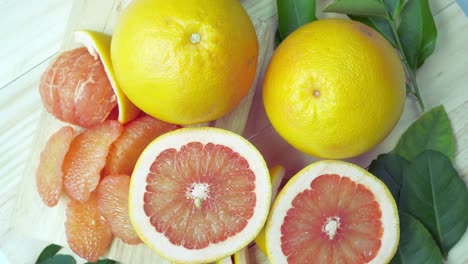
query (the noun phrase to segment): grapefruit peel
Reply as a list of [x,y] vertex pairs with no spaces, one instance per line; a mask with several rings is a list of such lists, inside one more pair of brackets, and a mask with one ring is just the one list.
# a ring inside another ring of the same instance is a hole
[[111,37],[103,33],[89,30],[76,30],[74,34],[75,41],[84,45],[95,59],[100,59],[103,65],[106,74],[113,90],[117,98],[118,112],[118,121],[123,124],[125,124],[136,118],[141,112],[127,97],[123,92],[117,82],[115,76],[111,61],[110,54]]

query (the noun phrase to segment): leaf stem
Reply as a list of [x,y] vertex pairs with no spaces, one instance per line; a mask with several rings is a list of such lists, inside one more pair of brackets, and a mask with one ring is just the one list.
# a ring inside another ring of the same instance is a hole
[[396,20],[393,20],[390,15],[387,14],[386,18],[390,25],[393,33],[396,40],[397,47],[400,52],[404,65],[404,67],[411,80],[411,83],[413,87],[414,91],[412,93],[416,98],[421,109],[424,113],[425,107],[421,97],[418,86],[416,77],[414,72],[409,65],[401,43],[398,34],[396,26]]

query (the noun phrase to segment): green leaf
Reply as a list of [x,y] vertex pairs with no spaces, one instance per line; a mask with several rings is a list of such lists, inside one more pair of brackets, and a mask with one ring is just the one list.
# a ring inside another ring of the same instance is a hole
[[398,154],[406,159],[410,161],[425,150],[430,149],[440,151],[452,160],[453,160],[455,152],[455,139],[448,116],[443,106],[439,106],[432,109],[426,113],[417,120],[403,133],[394,150],[394,153]]
[[349,15],[349,17],[353,20],[360,22],[374,29],[379,32],[379,33],[385,37],[393,47],[396,47],[396,40],[394,34],[393,34],[391,26],[387,19],[383,17],[369,17],[357,16]]
[[58,254],[60,255],[55,255],[49,258],[42,262],[39,263],[41,264],[75,264],[76,262],[73,257],[72,257],[68,255],[62,255]]
[[384,182],[393,196],[396,202],[398,203],[402,181],[402,177],[404,167],[408,166],[409,162],[403,158],[395,154],[383,154],[379,155],[377,159],[373,160],[369,167],[369,172],[370,172]]
[[58,251],[60,251],[62,248],[63,247],[55,244],[51,244],[49,245],[43,249],[43,250],[40,254],[37,260],[36,259],[36,264],[40,263],[56,255]]
[[388,12],[394,20],[398,17],[400,11],[403,6],[404,2],[404,0],[384,0],[384,2]]
[[90,263],[92,262],[90,262],[84,263],[87,264],[115,264],[116,262],[116,261],[108,259],[102,259],[95,262]]
[[464,234],[468,226],[468,190],[463,181],[453,167],[449,159],[440,152],[431,150],[427,150],[420,155],[408,166],[403,170],[403,183],[400,195],[399,208],[403,211],[409,213],[417,219],[427,228],[434,238],[445,256],[448,252]]
[[409,0],[404,6],[399,17],[400,21],[398,29],[398,33],[408,64],[414,71],[420,67],[424,62],[433,52],[435,48],[437,36],[437,31],[430,8],[428,0]]
[[328,5],[324,10],[324,12],[329,12],[340,13],[349,15],[364,16],[385,16],[387,13],[385,5],[382,1],[378,0],[338,0]]
[[404,212],[399,212],[400,222],[400,241],[397,253],[396,254],[390,263],[393,264],[413,264],[417,263],[432,264],[439,264],[443,263],[443,258],[440,250],[429,232],[422,223],[412,216]]
[[282,41],[281,37],[280,36],[279,30],[278,28],[275,34],[275,42],[276,46],[279,46]]
[[287,36],[301,26],[310,22],[317,20],[316,13],[316,0],[277,0],[279,30],[280,39],[284,40]]

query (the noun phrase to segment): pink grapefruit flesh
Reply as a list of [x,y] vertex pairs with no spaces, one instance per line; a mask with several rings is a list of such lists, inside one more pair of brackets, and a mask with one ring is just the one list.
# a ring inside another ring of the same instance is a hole
[[150,116],[145,115],[136,119],[125,125],[122,133],[116,141],[111,146],[103,172],[103,176],[115,174],[122,174],[131,175],[137,160],[141,153],[150,142],[160,135],[178,128],[179,126],[161,121]]
[[64,162],[62,167],[64,175],[64,185],[68,196],[81,202],[85,202],[89,197],[91,192],[95,191],[100,179],[101,171],[105,165],[106,159],[111,145],[118,137],[121,133],[123,128],[119,121],[109,120],[85,130],[76,136],[72,142],[68,151],[65,157]]
[[383,231],[383,227],[380,220],[382,215],[380,207],[371,191],[361,184],[357,184],[347,177],[334,174],[326,174],[319,176],[312,181],[309,189],[304,190],[295,197],[281,227],[281,248],[290,263],[366,263],[372,260],[380,250]]
[[104,255],[110,246],[113,239],[111,229],[105,218],[99,214],[96,194],[92,193],[87,201],[83,203],[73,200],[70,201],[67,207],[66,215],[65,228],[68,245],[77,255],[91,262],[96,262],[100,256]]
[[51,207],[56,206],[62,193],[63,185],[63,177],[62,166],[65,155],[69,148],[71,141],[73,140],[74,130],[71,126],[65,126],[60,129],[51,136],[47,142],[45,147],[41,153],[39,163],[36,172],[36,184],[38,192],[43,201],[47,206]]
[[128,207],[128,197],[130,180],[130,176],[126,175],[109,175],[102,180],[98,186],[97,191],[97,198],[99,213],[106,218],[107,221],[110,225],[113,233],[115,237],[119,238],[124,242],[128,244],[138,244],[142,242],[135,231],[130,221]]
[[83,127],[90,127],[102,122],[105,120],[111,111],[117,104],[116,98],[101,61],[93,57],[86,48],[78,48],[73,50],[63,52],[52,62],[42,76],[40,82],[39,89],[42,101],[47,111],[60,120]]
[[144,197],[144,211],[157,232],[162,233],[174,244],[189,249],[202,249],[225,240],[241,231],[247,224],[253,214],[256,202],[255,187],[255,176],[248,163],[240,154],[225,146],[211,143],[203,144],[199,142],[191,142],[181,147],[179,151],[171,148],[163,151],[155,159],[148,174],[146,190]]

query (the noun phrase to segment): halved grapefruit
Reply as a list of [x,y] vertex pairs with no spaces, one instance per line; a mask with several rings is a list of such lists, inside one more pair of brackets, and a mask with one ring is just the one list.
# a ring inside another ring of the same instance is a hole
[[266,242],[267,252],[270,262],[277,263],[388,263],[396,252],[399,240],[399,221],[396,204],[386,186],[379,180],[371,174],[358,166],[342,161],[320,161],[306,167],[294,176],[281,191],[275,201],[266,226]]
[[255,147],[239,135],[222,129],[205,127],[207,128],[184,128],[167,133],[159,137],[149,144],[138,160],[131,178],[129,201],[130,217],[133,225],[139,236],[147,245],[164,258],[174,262],[205,263],[214,261],[235,253],[253,240],[265,223],[269,211],[271,192],[271,186],[268,169],[262,156]]

